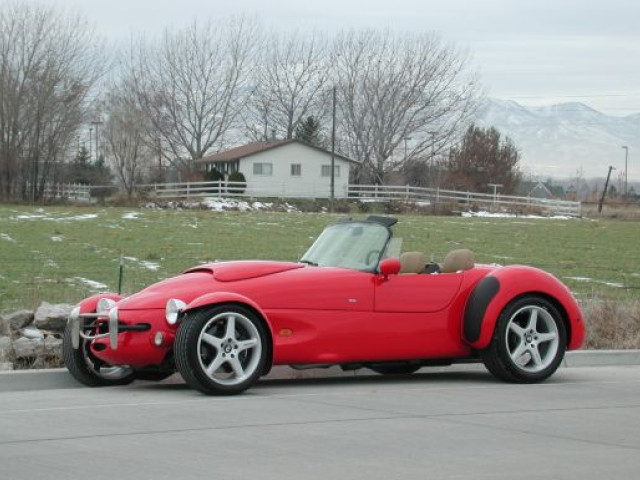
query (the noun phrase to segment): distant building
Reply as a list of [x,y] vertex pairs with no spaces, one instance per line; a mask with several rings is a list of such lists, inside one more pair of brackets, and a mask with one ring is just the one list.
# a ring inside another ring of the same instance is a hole
[[[330,196],[331,172],[331,152],[319,147],[294,139],[251,143],[207,156],[196,162],[197,169],[206,172],[217,171],[227,179],[232,172],[240,171],[244,176],[247,184],[245,193],[257,196],[285,196],[326,198]],[[335,197],[347,197],[350,169],[358,163],[341,155],[335,154],[334,189]]]
[[565,192],[563,187],[558,185],[552,185],[551,182],[531,181],[521,181],[516,188],[515,195],[520,196],[526,196],[535,198],[550,199],[561,199],[565,198]]

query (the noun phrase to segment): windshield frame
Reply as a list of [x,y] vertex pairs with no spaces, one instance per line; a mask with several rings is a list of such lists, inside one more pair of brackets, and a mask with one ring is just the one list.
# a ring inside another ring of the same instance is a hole
[[[390,227],[379,222],[368,220],[343,220],[326,227],[307,250],[304,255],[300,258],[300,262],[314,266],[340,268],[370,273],[378,273],[379,265],[386,252],[393,237],[393,233]],[[387,234],[379,253],[374,264],[361,268],[357,268],[344,265],[319,264],[314,262],[312,258],[308,258],[317,246],[319,241],[328,230],[342,227],[343,226],[355,226],[353,225],[371,226],[375,225],[376,228],[380,228],[385,230]]]

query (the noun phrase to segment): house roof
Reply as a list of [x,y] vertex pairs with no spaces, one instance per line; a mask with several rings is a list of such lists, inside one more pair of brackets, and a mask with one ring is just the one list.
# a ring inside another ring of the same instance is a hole
[[[236,160],[292,143],[298,143],[330,155],[332,153],[327,150],[297,139],[289,139],[285,140],[276,140],[272,141],[256,142],[240,146],[203,157],[198,162],[210,163],[231,161]],[[358,163],[356,161],[336,153],[334,157],[354,163]]]

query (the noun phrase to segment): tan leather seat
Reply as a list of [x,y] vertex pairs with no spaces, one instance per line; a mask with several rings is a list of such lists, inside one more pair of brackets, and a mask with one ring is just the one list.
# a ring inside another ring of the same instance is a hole
[[425,254],[421,252],[406,252],[401,254],[399,259],[401,265],[400,274],[408,274],[412,273],[415,274],[424,273],[426,263]]
[[451,251],[447,254],[442,264],[441,273],[453,273],[468,270],[474,268],[474,253],[467,249],[459,249]]

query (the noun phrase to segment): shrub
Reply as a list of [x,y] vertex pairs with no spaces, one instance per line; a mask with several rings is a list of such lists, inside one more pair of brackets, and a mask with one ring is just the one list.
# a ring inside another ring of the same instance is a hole
[[239,171],[235,171],[230,174],[228,178],[228,182],[241,183],[241,185],[235,185],[227,189],[229,193],[236,194],[241,194],[245,192],[246,186],[246,181],[245,177],[243,173]]

